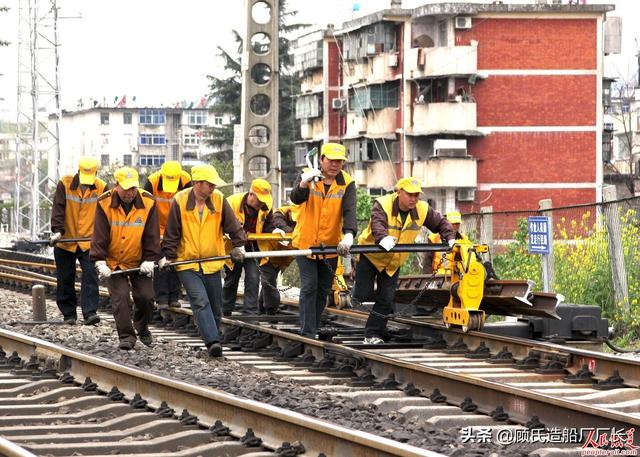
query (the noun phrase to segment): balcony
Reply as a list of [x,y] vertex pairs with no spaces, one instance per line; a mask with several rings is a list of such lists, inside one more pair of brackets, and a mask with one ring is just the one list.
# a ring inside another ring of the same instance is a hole
[[306,119],[306,122],[301,122],[301,139],[310,141],[311,140],[315,141],[319,141],[323,140],[323,118],[315,118],[313,119]]
[[447,134],[445,133],[468,135],[477,135],[481,134],[477,130],[477,108],[475,103],[463,102],[448,102],[444,103],[440,103],[418,104],[413,106],[412,126],[409,134],[414,135]]
[[361,136],[367,132],[367,117],[360,112],[347,112],[346,119],[346,132],[345,136],[349,138],[353,138]]
[[426,188],[473,188],[477,187],[477,166],[475,157],[467,156],[469,157],[435,157],[420,161],[414,161],[412,175],[422,180]]
[[367,84],[378,84],[387,81],[391,81],[401,78],[397,73],[398,61],[398,54],[394,52],[389,52],[376,55],[365,59],[363,63],[346,62],[343,71],[343,82],[347,86],[366,83]]
[[408,50],[405,64],[408,72],[408,79],[414,79],[461,75],[472,75],[477,73],[477,42],[475,45],[467,46],[440,47],[420,48],[412,48]]
[[383,108],[376,110],[368,110],[363,113],[358,111],[347,112],[346,127],[346,131],[345,138],[354,138],[364,136],[368,138],[380,138],[395,139],[397,124],[397,108]]

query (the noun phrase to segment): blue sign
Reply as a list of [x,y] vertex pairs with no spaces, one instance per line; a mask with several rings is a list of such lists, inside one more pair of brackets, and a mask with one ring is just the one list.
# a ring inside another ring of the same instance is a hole
[[551,232],[549,217],[543,216],[532,216],[528,218],[528,249],[529,253],[538,254],[550,254]]

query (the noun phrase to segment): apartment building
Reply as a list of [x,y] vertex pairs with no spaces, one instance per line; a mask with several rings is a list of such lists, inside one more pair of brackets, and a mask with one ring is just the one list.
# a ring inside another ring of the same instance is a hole
[[[225,126],[231,123],[231,116],[213,114],[204,109],[151,107],[137,108],[106,108],[96,107],[62,113],[60,124],[60,162],[58,166],[59,175],[74,172],[81,156],[92,156],[98,158],[103,167],[120,164],[149,170],[158,169],[163,162],[170,160],[177,160],[186,165],[197,163],[216,150],[205,144],[205,127]],[[58,122],[53,116],[50,121]]]
[[296,162],[302,167],[306,150],[326,140],[342,141],[349,150],[348,171],[374,194],[390,190],[397,177],[412,175],[424,180],[426,197],[442,212],[457,208],[468,213],[490,205],[494,211],[537,208],[539,199],[552,198],[555,206],[600,201],[603,181],[602,132],[603,123],[602,92],[604,45],[603,32],[607,12],[614,10],[612,5],[553,4],[540,3],[520,4],[431,3],[414,9],[389,8],[345,23],[340,31],[332,28],[302,36],[294,48],[295,66],[303,78],[296,115],[302,122],[301,136],[296,151]]

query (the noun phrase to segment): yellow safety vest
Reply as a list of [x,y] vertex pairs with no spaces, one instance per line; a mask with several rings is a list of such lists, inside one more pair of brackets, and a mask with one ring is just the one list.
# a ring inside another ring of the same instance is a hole
[[[400,213],[393,215],[393,206],[397,198],[397,193],[393,193],[379,198],[376,200],[381,206],[387,216],[388,230],[388,235],[396,238],[398,244],[410,244],[414,242],[419,233],[420,229],[423,225],[427,216],[429,207],[427,203],[423,201],[418,201],[416,208],[417,212],[417,219],[413,219],[411,213],[408,214],[403,225]],[[389,276],[393,276],[400,266],[405,262],[410,253],[381,253],[379,254],[364,254],[381,273],[384,269]],[[358,244],[363,245],[371,245],[376,244],[373,234],[370,221],[368,225],[358,239]]]
[[136,268],[140,266],[142,259],[142,237],[149,214],[154,204],[153,195],[141,189],[137,189],[144,204],[143,208],[132,207],[127,215],[120,204],[115,208],[111,207],[113,191],[106,192],[99,197],[98,202],[105,214],[110,224],[110,240],[106,262],[111,270]]
[[[189,188],[178,192],[174,197],[176,203],[180,209],[182,229],[182,235],[177,250],[177,261],[225,255],[224,238],[222,223],[223,205],[224,195],[219,191],[215,189],[210,198],[214,209],[212,213],[205,204],[201,218],[196,206],[191,210],[187,210],[188,194],[194,190]],[[224,260],[178,265],[175,270],[197,270],[201,267],[203,273],[210,274],[220,271],[224,265]]]
[[[238,193],[227,197],[227,201],[232,209],[241,226],[243,226],[245,221],[245,215],[241,204],[243,199],[247,193]],[[261,234],[266,219],[271,209],[260,209],[258,213],[256,224],[256,234]],[[269,250],[269,241],[259,241],[257,242],[259,250],[264,251]],[[227,254],[229,253],[233,247],[230,240],[226,239],[225,245]],[[226,264],[229,269],[233,269],[234,263],[232,260],[227,260]],[[268,260],[268,258],[262,258],[260,261],[260,265],[265,264]]]
[[[74,189],[71,188],[75,175],[69,175],[61,178],[63,184],[65,189],[65,221],[64,225],[65,229],[64,238],[91,238],[93,232],[93,228],[98,198],[104,191],[106,184],[103,180],[96,178],[94,185],[96,189],[88,189],[83,192],[80,184]],[[60,248],[71,252],[75,252],[79,246],[82,251],[90,250],[90,241],[83,242],[63,243],[57,243],[56,246]]]
[[[164,235],[166,225],[170,208],[173,198],[176,193],[167,192],[159,189],[159,185],[162,174],[159,170],[151,174],[148,179],[152,186],[152,193],[156,201],[156,209],[158,216],[160,231],[160,236]],[[191,181],[190,175],[183,170],[180,176],[180,181],[183,187]]]
[[[345,184],[339,184],[335,179],[326,193],[323,180],[316,182],[310,187],[308,200],[299,205],[298,221],[293,233],[293,246],[299,249],[305,249],[322,244],[329,246],[336,246],[343,237],[342,201],[347,187],[353,180],[345,171],[341,171]],[[326,257],[336,257],[332,255]]]

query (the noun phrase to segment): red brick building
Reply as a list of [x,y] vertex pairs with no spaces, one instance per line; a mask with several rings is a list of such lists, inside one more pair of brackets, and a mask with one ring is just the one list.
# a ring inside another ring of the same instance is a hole
[[600,201],[602,191],[602,126],[603,32],[606,13],[614,9],[609,5],[485,4],[441,3],[411,9],[391,8],[345,23],[340,31],[331,29],[302,37],[294,51],[297,68],[303,76],[302,94],[297,100],[297,117],[303,122],[296,161],[303,166],[305,151],[323,141],[340,141],[348,147],[350,160],[348,168],[357,182],[379,193],[391,188],[397,177],[413,175],[425,181],[425,194],[439,210],[479,211],[481,207],[492,206],[494,211],[537,208],[539,199],[552,198],[555,206]]

